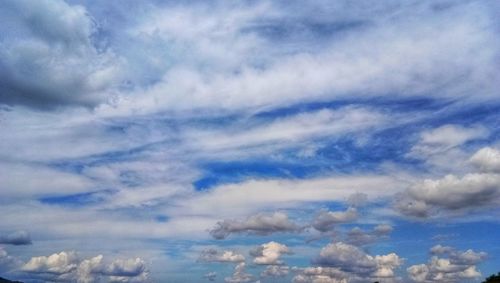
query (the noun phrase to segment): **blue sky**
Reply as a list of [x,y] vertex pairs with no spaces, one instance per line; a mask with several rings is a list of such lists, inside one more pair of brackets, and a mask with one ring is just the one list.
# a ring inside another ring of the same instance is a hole
[[182,1],[6,0],[0,6],[0,276],[27,282],[292,282],[296,283],[419,282],[477,282],[500,269],[500,122],[499,66],[500,50],[499,1],[405,0],[363,1]]

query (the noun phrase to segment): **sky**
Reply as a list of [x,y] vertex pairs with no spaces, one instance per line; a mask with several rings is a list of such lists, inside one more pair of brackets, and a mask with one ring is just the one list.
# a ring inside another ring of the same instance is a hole
[[493,0],[367,0],[253,1],[5,0],[0,2],[0,255],[0,276],[25,282],[136,282],[317,283],[478,282],[500,270],[500,1]]

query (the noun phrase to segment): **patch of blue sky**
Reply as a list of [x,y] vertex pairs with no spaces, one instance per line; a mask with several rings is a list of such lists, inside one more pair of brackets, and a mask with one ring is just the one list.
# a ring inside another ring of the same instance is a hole
[[111,193],[111,190],[104,190],[102,191],[77,194],[73,194],[60,196],[52,196],[40,198],[39,197],[38,201],[44,204],[53,205],[57,205],[75,207],[90,205],[99,203],[104,200],[104,195]]
[[214,162],[205,163],[201,165],[206,175],[192,183],[197,190],[206,190],[218,184],[240,182],[248,179],[257,178],[303,178],[319,170],[318,166],[305,166],[301,164],[277,162],[276,161],[260,160],[248,160],[244,161]]

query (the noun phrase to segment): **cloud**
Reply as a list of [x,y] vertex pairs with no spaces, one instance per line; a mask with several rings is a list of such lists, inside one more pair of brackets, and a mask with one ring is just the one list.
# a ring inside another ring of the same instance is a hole
[[101,255],[88,259],[81,260],[75,252],[66,252],[62,252],[53,254],[49,256],[45,256],[33,257],[21,267],[21,271],[27,272],[36,278],[42,278],[64,282],[77,282],[81,283],[94,282],[98,281],[100,277],[105,277],[111,282],[146,282],[148,278],[148,274],[145,263],[142,259],[138,258],[132,259],[116,259],[108,264],[103,262],[103,256]]
[[385,255],[380,255],[372,256],[366,253],[358,247],[340,242],[329,244],[322,249],[318,257],[314,261],[317,265],[328,267],[334,267],[339,268],[340,271],[347,273],[354,277],[367,279],[376,278],[394,278],[395,275],[394,270],[400,266],[404,261],[396,254],[392,253]]
[[108,89],[111,85],[116,84],[120,76],[120,60],[111,52],[98,48],[95,43],[96,25],[83,6],[75,5],[70,5],[60,0],[55,1],[47,0],[35,2],[23,0],[3,3],[4,14],[8,12],[19,15],[15,18],[7,18],[10,27],[20,31],[16,36],[8,36],[1,44],[2,48],[0,54],[0,83],[3,87],[0,97],[0,103],[28,105],[37,108],[51,108],[55,106],[74,105],[94,106],[106,100],[109,93]]
[[478,168],[483,172],[500,173],[500,152],[498,149],[490,147],[486,147],[479,150],[470,158],[470,162]]
[[0,161],[0,178],[5,189],[1,190],[0,195],[4,199],[26,198],[72,194],[82,193],[92,191],[93,187],[92,181],[80,175],[64,172],[45,166],[18,163],[4,162]]
[[350,207],[346,211],[342,212],[334,212],[323,210],[318,213],[313,221],[312,225],[317,231],[325,232],[332,229],[334,225],[342,223],[354,222],[358,218],[358,214],[356,208]]
[[301,269],[297,268],[293,270],[300,273],[294,276],[292,282],[295,283],[347,283],[349,279],[349,275],[342,271],[338,268],[324,267],[310,267]]
[[260,246],[250,251],[250,253],[254,258],[253,263],[260,265],[279,265],[283,263],[279,258],[284,254],[291,254],[291,250],[285,245],[272,241]]
[[246,273],[246,265],[244,262],[240,262],[242,263],[237,264],[231,277],[227,277],[223,280],[228,283],[243,283],[252,281],[254,278],[254,276],[248,273]]
[[31,239],[31,238],[28,232],[20,230],[21,231],[18,231],[6,234],[0,234],[0,244],[19,245],[28,245],[32,244]]
[[354,175],[330,176],[296,180],[280,179],[253,179],[239,183],[229,184],[223,184],[212,189],[194,196],[188,200],[178,201],[178,207],[170,212],[175,215],[181,210],[194,215],[246,215],[268,209],[277,208],[299,207],[306,203],[333,201],[343,201],[351,195],[353,191],[362,191],[367,195],[381,197],[391,195],[407,186],[405,182],[387,175]]
[[[453,5],[448,9],[437,10],[427,2],[418,5],[418,9],[409,8],[417,4],[409,3],[388,10],[384,1],[366,22],[366,27],[348,36],[340,37],[335,32],[330,40],[310,42],[311,38],[303,38],[297,42],[280,42],[287,46],[305,47],[290,51],[275,41],[268,43],[257,33],[244,32],[248,26],[271,22],[282,23],[269,27],[275,30],[288,21],[306,27],[313,25],[309,16],[290,18],[284,15],[281,8],[270,5],[235,6],[222,4],[222,12],[208,13],[209,8],[201,5],[191,10],[169,6],[156,17],[147,18],[146,25],[140,24],[138,30],[149,35],[170,39],[163,44],[182,42],[177,55],[189,62],[169,69],[158,83],[120,101],[116,107],[117,111],[142,113],[163,110],[223,109],[229,111],[260,108],[273,108],[294,104],[356,97],[360,98],[385,96],[418,97],[425,95],[441,98],[483,99],[493,97],[495,88],[492,82],[497,77],[494,59],[498,52],[495,47],[498,37],[493,27],[495,19],[488,11],[488,5],[475,3]],[[330,17],[328,21],[317,19],[319,26],[332,26]],[[240,53],[235,53],[224,40],[231,42]],[[342,19],[347,22],[359,20],[357,15],[352,19]],[[473,97],[464,94],[477,89]],[[294,15],[304,8],[295,7]],[[187,26],[178,21],[194,23]],[[191,67],[203,63],[203,68]]]
[[378,241],[383,239],[387,239],[389,234],[393,231],[393,227],[387,224],[380,224],[373,228],[373,230],[369,232],[364,231],[358,227],[353,228],[347,233],[345,241],[351,245],[360,246],[371,244]]
[[69,273],[76,269],[78,265],[78,259],[75,252],[62,252],[53,254],[47,257],[45,256],[34,257],[29,260],[22,268],[23,271],[35,273],[50,273],[60,275],[64,274]]
[[241,254],[236,253],[233,251],[226,251],[220,252],[215,249],[206,249],[201,252],[201,253],[199,257],[199,261],[206,262],[232,262],[236,263],[245,261],[245,257]]
[[447,258],[441,258],[437,256],[432,256],[428,263],[424,264],[413,265],[407,268],[408,276],[415,282],[456,282],[461,280],[477,278],[481,276],[475,265],[481,262],[488,256],[483,252],[476,252],[472,250],[462,251],[458,251],[450,247],[444,247],[439,245],[431,248],[431,254],[447,256]]
[[265,270],[260,273],[261,277],[283,277],[288,275],[290,271],[290,269],[288,266],[276,265],[268,265]]
[[247,233],[261,235],[266,235],[279,232],[295,232],[301,229],[298,225],[289,220],[287,214],[280,212],[275,212],[271,214],[258,213],[260,214],[253,215],[244,220],[226,220],[217,222],[216,226],[209,231],[210,235],[216,239],[224,239],[234,233]]
[[22,262],[18,259],[17,258],[10,255],[8,253],[4,248],[0,246],[0,272],[6,272],[17,269],[18,268],[22,265]]
[[484,173],[470,173],[460,178],[454,175],[448,175],[441,179],[433,180],[427,179],[420,183],[413,186],[404,193],[397,196],[395,204],[396,209],[405,215],[417,217],[425,217],[434,216],[451,212],[462,212],[467,210],[484,208],[497,203],[500,199],[500,175]]
[[460,147],[470,141],[487,138],[490,134],[488,129],[478,125],[467,127],[459,125],[448,124],[432,129],[423,131],[417,144],[412,147],[407,155],[408,157],[420,159],[433,166],[449,170],[459,170],[466,166],[467,154]]

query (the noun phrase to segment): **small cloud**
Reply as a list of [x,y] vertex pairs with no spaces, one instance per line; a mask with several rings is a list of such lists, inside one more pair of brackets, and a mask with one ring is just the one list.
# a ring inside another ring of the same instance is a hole
[[218,250],[210,248],[211,249],[206,249],[202,251],[199,257],[199,261],[204,262],[232,262],[236,263],[245,261],[245,257],[241,254],[239,254],[233,251],[225,251],[219,252]]
[[273,241],[262,245],[252,250],[250,253],[254,258],[253,263],[260,265],[277,265],[282,264],[280,257],[284,254],[292,254],[291,250],[285,245]]
[[224,239],[233,233],[247,233],[261,235],[267,235],[278,232],[296,232],[302,230],[299,226],[289,220],[287,214],[280,212],[276,212],[271,214],[267,214],[261,213],[251,216],[244,220],[225,220],[217,222],[216,226],[209,231],[210,235],[216,239]]
[[346,223],[355,221],[358,217],[357,209],[353,207],[349,207],[346,211],[338,211],[334,212],[323,210],[318,213],[313,221],[312,226],[317,230],[323,232],[329,231],[329,230],[333,229],[334,225],[342,223]]

